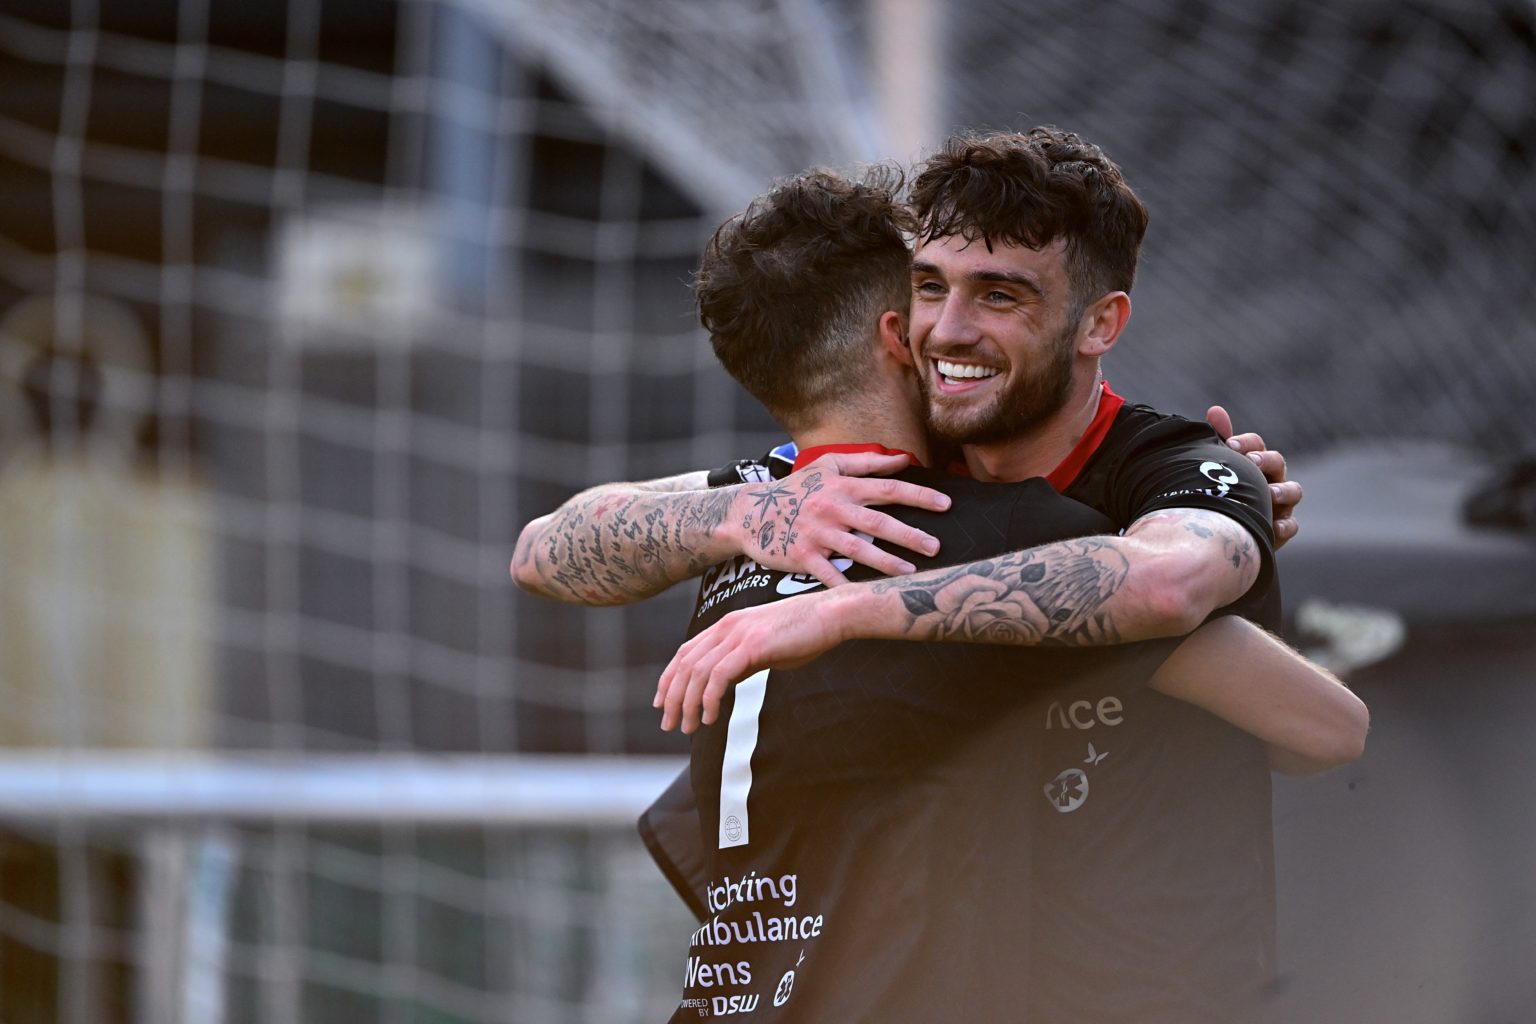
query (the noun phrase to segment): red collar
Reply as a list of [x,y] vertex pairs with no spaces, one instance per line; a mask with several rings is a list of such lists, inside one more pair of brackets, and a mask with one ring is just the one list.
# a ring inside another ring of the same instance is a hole
[[833,444],[816,446],[799,451],[794,462],[793,470],[797,471],[822,456],[831,453],[874,453],[890,455],[907,455],[914,466],[922,466],[920,461],[912,452],[896,449],[890,449],[876,443],[861,443],[859,444]]
[[1102,394],[1096,414],[1085,432],[1074,447],[1056,468],[1046,476],[1047,481],[1060,493],[1072,484],[1108,434],[1118,412],[1124,404],[1124,399],[1111,390],[1107,381],[1101,381]]
[[[1107,381],[1101,381],[1101,400],[1095,415],[1085,432],[1067,456],[1045,478],[1059,492],[1070,486],[1106,437],[1119,411],[1124,404],[1124,399],[1113,391]],[[913,453],[872,443],[823,445],[805,449],[797,454],[793,467],[797,471],[827,453],[859,453],[906,454],[915,466],[921,466],[920,462]],[[962,461],[951,465],[950,470],[960,475],[969,475]]]

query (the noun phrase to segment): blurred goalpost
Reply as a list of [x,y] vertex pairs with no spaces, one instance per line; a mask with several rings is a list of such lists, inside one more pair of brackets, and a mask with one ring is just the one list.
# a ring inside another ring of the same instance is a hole
[[[117,1018],[176,1024],[327,1019],[345,1005],[305,998],[305,973],[340,987],[365,986],[380,996],[372,1016],[454,1020],[624,1019],[654,1015],[673,975],[652,958],[653,929],[683,933],[688,917],[646,877],[649,869],[634,841],[633,819],[681,767],[676,758],[330,756],[304,759],[33,751],[0,756],[0,821],[10,833],[51,838],[60,846],[64,912],[59,931],[7,905],[0,926],[23,941],[56,950],[61,963],[59,1021]],[[407,965],[370,969],[307,939],[301,904],[315,880],[350,869],[354,886],[369,853],[343,840],[324,867],[305,848],[351,829],[383,836],[380,884],[395,876],[402,891],[431,892],[432,880],[402,838],[469,830],[501,842],[508,873],[474,882],[460,864],[455,878],[440,864],[437,885],[481,913],[530,914],[522,940],[560,948],[564,931],[593,926],[597,945],[583,955],[591,973],[576,991],[525,976],[510,993],[443,984]],[[90,859],[111,850],[136,881],[128,918],[109,928],[93,898]],[[98,965],[116,946],[129,971],[117,993],[131,992],[131,1010],[104,993]],[[255,896],[285,907],[265,935],[240,922],[239,905]]]
[[[32,750],[0,754],[0,824],[73,842],[64,859],[102,834],[118,836],[138,883],[132,926],[117,941],[132,943],[134,1020],[210,1024],[242,1018],[229,1012],[231,960],[252,951],[235,926],[234,909],[254,834],[301,841],[307,830],[364,826],[405,831],[471,829],[493,833],[582,835],[619,887],[639,882],[646,868],[633,845],[634,819],[684,764],[676,758],[540,756],[341,756],[290,758]],[[69,986],[59,1020],[94,1019],[103,1003],[87,964],[100,955],[104,936],[90,925],[71,935],[67,925],[59,943],[61,958],[74,958],[63,979]],[[438,995],[449,1013],[491,1019],[569,1018],[574,1008],[531,995],[526,1006],[513,996],[499,1007],[477,994],[444,991]],[[296,972],[265,964],[257,1021],[305,1020],[305,1006]],[[662,983],[636,988],[620,983],[581,994],[577,1016],[614,1019],[637,1013]],[[687,918],[649,899],[607,912],[629,921],[629,944],[649,942],[645,929],[675,920],[679,932]],[[621,933],[618,948],[599,960],[595,974],[633,972]],[[290,889],[287,899],[301,898],[293,874],[303,870],[290,850],[290,878],[274,873],[268,884]],[[267,951],[268,960],[312,955],[280,948]],[[3,924],[17,927],[17,913],[9,907]]]
[[164,754],[155,752],[30,750],[0,752],[0,822],[41,823],[73,820],[124,823],[224,822],[274,825],[397,824],[425,827],[558,827],[633,828],[640,813],[687,764],[677,757],[558,755],[341,755],[297,757]]

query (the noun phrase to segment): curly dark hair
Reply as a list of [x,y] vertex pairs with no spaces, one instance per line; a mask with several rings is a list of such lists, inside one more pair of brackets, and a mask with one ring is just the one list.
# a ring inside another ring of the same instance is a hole
[[1144,205],[1125,181],[1120,168],[1095,145],[1070,132],[1043,125],[1024,133],[1002,132],[954,136],[916,171],[910,199],[918,221],[917,236],[922,241],[954,235],[989,245],[998,242],[1040,249],[1059,238],[1065,238],[1068,274],[1078,311],[1106,292],[1131,289],[1148,216]]
[[899,198],[904,179],[897,168],[880,164],[855,179],[818,169],[783,180],[717,229],[707,245],[693,283],[699,318],[723,367],[791,433],[814,421],[829,405],[848,395],[850,384],[873,356],[872,335],[881,313],[891,309],[906,315],[910,302],[910,213]]

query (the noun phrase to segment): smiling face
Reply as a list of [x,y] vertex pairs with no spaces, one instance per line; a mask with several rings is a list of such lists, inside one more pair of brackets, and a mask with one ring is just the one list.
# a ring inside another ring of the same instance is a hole
[[1078,314],[1066,270],[1065,243],[1059,239],[1038,250],[1011,244],[974,242],[952,235],[921,242],[914,255],[911,339],[931,435],[951,444],[991,445],[1015,439],[1045,423],[1062,410],[1073,390],[1076,369]]

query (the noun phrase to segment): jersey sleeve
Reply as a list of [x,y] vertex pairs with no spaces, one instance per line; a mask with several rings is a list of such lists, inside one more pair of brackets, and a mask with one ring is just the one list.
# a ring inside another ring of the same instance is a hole
[[714,488],[750,482],[758,482],[768,479],[767,467],[759,459],[741,459],[712,470],[706,475],[709,488]]
[[778,445],[759,458],[736,460],[707,473],[707,485],[712,488],[744,483],[763,482],[787,476],[792,470],[796,455],[796,447],[792,441]]
[[648,852],[683,901],[701,922],[708,916],[704,895],[707,881],[707,854],[700,835],[697,808],[689,770],[685,769],[641,815],[637,827]]
[[1238,521],[1253,537],[1260,553],[1261,572],[1248,594],[1271,604],[1267,596],[1275,589],[1275,560],[1271,502],[1268,483],[1252,460],[1226,446],[1206,424],[1169,416],[1142,429],[1129,445],[1110,491],[1114,519],[1128,524],[1155,511],[1176,508],[1192,508],[1213,511]]

